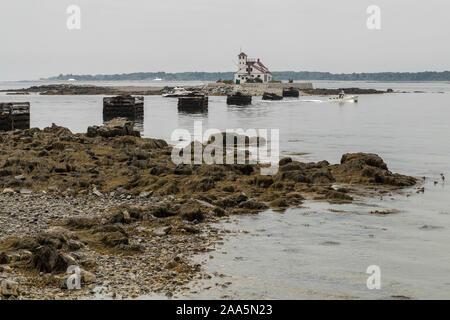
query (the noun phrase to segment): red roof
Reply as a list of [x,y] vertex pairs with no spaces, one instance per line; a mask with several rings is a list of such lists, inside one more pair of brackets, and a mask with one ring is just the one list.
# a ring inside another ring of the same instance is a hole
[[256,69],[265,74],[269,74],[272,75],[272,73],[267,69],[269,68],[265,67],[259,60],[256,62],[247,62],[247,65],[250,66],[254,67]]
[[237,56],[247,56],[247,54],[246,54],[243,52],[242,52]]

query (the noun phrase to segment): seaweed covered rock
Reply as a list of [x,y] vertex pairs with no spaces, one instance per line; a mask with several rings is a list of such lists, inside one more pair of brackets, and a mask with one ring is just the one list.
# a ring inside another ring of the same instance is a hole
[[74,264],[74,259],[66,254],[60,253],[58,250],[51,246],[46,245],[38,247],[33,254],[32,263],[32,267],[37,270],[41,272],[48,273],[58,273],[65,272],[69,266]]
[[415,178],[399,174],[395,174],[388,170],[387,164],[383,160],[382,158],[375,154],[361,153],[355,153],[351,154],[344,154],[341,159],[341,164],[333,166],[331,172],[338,182],[347,183],[370,184],[376,184],[400,187],[413,186],[417,181]]
[[140,135],[139,131],[134,130],[134,122],[129,120],[126,118],[115,118],[111,120],[104,126],[92,126],[88,127],[87,134],[88,137],[94,137],[99,136],[107,138],[111,137],[122,136],[134,136],[139,137]]

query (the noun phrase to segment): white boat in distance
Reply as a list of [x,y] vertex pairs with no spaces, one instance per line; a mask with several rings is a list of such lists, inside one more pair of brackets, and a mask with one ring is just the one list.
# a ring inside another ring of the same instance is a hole
[[157,78],[153,79],[153,81],[160,81],[164,80],[160,78]]
[[162,95],[164,97],[181,97],[186,96],[190,94],[192,94],[192,92],[184,89],[185,88],[179,87],[175,87],[174,89],[167,93]]
[[358,96],[348,95],[346,95],[344,91],[340,91],[342,92],[337,96],[339,97],[329,98],[330,103],[331,102],[338,102],[342,103],[349,102],[358,102]]

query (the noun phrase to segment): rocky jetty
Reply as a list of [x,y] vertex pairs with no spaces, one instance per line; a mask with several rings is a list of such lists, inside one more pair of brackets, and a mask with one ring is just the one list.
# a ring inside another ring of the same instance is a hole
[[49,84],[51,85],[34,86],[27,88],[8,90],[0,90],[2,92],[21,94],[38,93],[41,95],[161,95],[163,91],[161,87],[154,87],[146,86],[148,87],[132,86],[113,86],[109,87],[89,85],[59,84]]
[[[114,86],[108,87],[88,85],[60,84],[54,84],[50,85],[34,86],[28,88],[5,90],[0,90],[0,92],[4,92],[17,94],[38,93],[44,95],[159,95],[170,92],[175,87],[139,86]],[[262,96],[265,92],[282,96],[283,86],[277,87],[272,87],[267,84],[240,84],[208,83],[208,84],[196,86],[188,86],[184,88],[187,90],[210,96],[226,96],[231,95],[238,91],[245,95],[256,96]],[[316,89],[310,88],[293,88],[299,90],[299,95],[305,96],[312,95],[337,95],[343,90],[348,94],[358,95],[365,94],[379,94],[392,92],[392,90],[384,91],[372,89],[348,88],[326,89],[320,88]]]
[[237,93],[230,95],[227,96],[227,104],[230,105],[236,105],[241,106],[250,105],[252,102],[252,96],[250,95],[245,95],[240,92],[237,92]]
[[[305,163],[287,157],[280,160],[278,172],[272,176],[260,176],[261,164],[193,165],[189,164],[176,165],[171,161],[172,147],[162,140],[143,138],[133,135],[129,121],[119,119],[108,126],[91,128],[88,134],[73,134],[68,129],[54,125],[42,130],[36,128],[0,133],[0,201],[4,210],[0,210],[0,261],[1,299],[57,298],[69,299],[97,295],[96,287],[103,287],[102,295],[110,297],[136,297],[140,295],[156,293],[171,295],[182,292],[188,283],[207,276],[191,258],[195,254],[213,250],[215,242],[223,235],[210,224],[237,214],[254,214],[268,209],[281,210],[299,206],[307,199],[337,203],[351,202],[363,196],[379,195],[416,184],[415,178],[393,173],[378,155],[364,153],[344,154],[340,164],[331,164],[326,161]],[[78,266],[82,290],[68,290],[67,281],[71,275],[69,266]],[[251,143],[251,138],[243,139],[245,146]]]

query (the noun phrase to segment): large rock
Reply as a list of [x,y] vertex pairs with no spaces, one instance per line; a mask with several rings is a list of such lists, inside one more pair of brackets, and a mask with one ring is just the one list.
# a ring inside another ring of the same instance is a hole
[[55,273],[65,272],[69,266],[74,264],[74,259],[68,255],[60,253],[54,248],[50,246],[39,246],[33,254],[32,263],[33,268],[41,272],[48,273]]
[[109,137],[124,136],[133,136],[140,137],[139,131],[134,131],[134,122],[129,120],[126,118],[114,118],[105,125],[103,126],[92,126],[88,127],[87,134],[88,137],[94,137],[99,136],[109,138]]
[[332,174],[336,181],[344,183],[370,184],[391,185],[389,186],[403,187],[415,185],[417,181],[415,178],[399,174],[395,174],[388,170],[388,167],[381,157],[375,154],[361,153],[354,153],[352,154],[345,154],[342,156],[340,165],[333,166],[332,170]]

